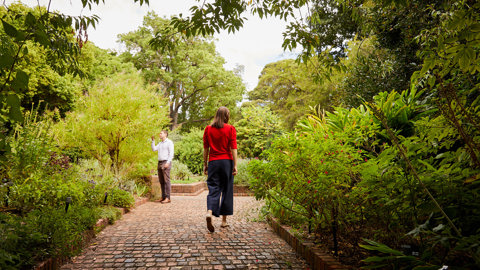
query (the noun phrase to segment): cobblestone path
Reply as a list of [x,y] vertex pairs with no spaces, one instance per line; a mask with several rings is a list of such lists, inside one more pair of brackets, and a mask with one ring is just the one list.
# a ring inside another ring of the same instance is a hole
[[134,209],[120,220],[104,229],[84,252],[62,267],[62,269],[307,269],[307,265],[303,259],[297,257],[293,249],[283,240],[276,235],[266,223],[256,221],[260,204],[251,197],[234,197],[234,215],[229,218],[230,227],[220,228],[221,218],[214,218],[215,233],[208,233],[205,220],[207,191],[197,196],[173,196],[171,204],[163,204],[156,202],[149,202]]

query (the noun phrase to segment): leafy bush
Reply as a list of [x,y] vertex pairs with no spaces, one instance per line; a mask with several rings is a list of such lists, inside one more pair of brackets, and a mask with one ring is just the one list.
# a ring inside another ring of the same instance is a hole
[[38,260],[43,256],[45,256],[47,244],[47,236],[36,230],[35,225],[30,222],[24,222],[20,216],[0,212],[0,269],[19,269],[31,267]]
[[115,222],[116,221],[120,219],[122,215],[122,211],[119,209],[115,207],[109,206],[101,206],[103,207],[98,207],[96,211],[99,218],[107,218],[109,222],[109,224],[114,224]]
[[142,183],[135,183],[135,194],[140,197],[142,197],[149,192],[149,186],[146,185]]
[[259,157],[264,150],[268,148],[274,137],[282,133],[282,123],[279,117],[267,108],[256,106],[243,107],[241,112],[242,118],[234,124],[237,131],[237,135],[238,153],[240,157],[249,158]]
[[[36,113],[36,111],[26,113],[25,121],[23,125],[16,128],[16,135],[8,139],[12,151],[5,156],[1,163],[3,168],[2,173],[2,179],[8,179],[11,183],[9,195],[9,206],[15,208],[23,213],[26,213],[35,209],[45,207],[55,207],[65,202],[67,197],[71,197],[74,203],[79,204],[86,204],[86,199],[85,194],[89,186],[86,181],[83,181],[76,167],[72,167],[68,157],[60,154],[54,146],[52,139],[48,133],[51,120],[48,114],[41,120]],[[5,189],[0,189],[0,195],[6,196]]]
[[182,135],[181,140],[175,143],[175,158],[181,163],[185,164],[192,173],[197,174],[203,174],[203,130],[197,128],[193,128],[190,132]]
[[248,170],[248,165],[250,161],[251,160],[245,159],[238,159],[237,162],[237,167],[238,171],[237,175],[234,176],[234,184],[249,186],[252,179],[252,176]]
[[132,194],[124,190],[117,188],[112,188],[108,193],[108,198],[107,200],[108,204],[118,207],[126,208],[130,208],[134,206],[135,200]]
[[[285,222],[313,233],[318,241],[327,242],[346,259],[356,256],[365,256],[365,251],[357,250],[360,245],[366,249],[384,253],[364,260],[372,267],[392,268],[401,266],[409,269],[415,266],[438,268],[442,265],[471,267],[480,263],[480,247],[474,243],[480,239],[477,225],[480,221],[480,203],[477,198],[480,186],[479,168],[474,166],[468,147],[456,128],[451,125],[444,115],[429,114],[424,102],[418,101],[421,94],[414,91],[380,93],[368,109],[362,106],[348,110],[339,108],[333,113],[324,113],[318,110],[299,123],[295,132],[276,138],[264,155],[265,160],[252,160],[247,167],[253,176],[251,186],[257,198],[265,198],[270,212]],[[403,246],[411,246],[411,251],[399,251]],[[416,250],[417,257],[412,257],[412,250]]]
[[60,256],[70,256],[79,251],[74,249],[82,242],[82,233],[88,229],[93,227],[97,220],[98,216],[95,210],[81,206],[75,205],[71,205],[66,214],[64,207],[58,208],[47,207],[43,209],[37,209],[30,212],[24,217],[4,213],[0,213],[0,269],[24,269],[31,268],[39,261],[49,257]]
[[133,170],[145,168],[139,165],[149,161],[152,155],[148,138],[169,123],[167,106],[161,106],[167,101],[155,92],[151,86],[145,87],[140,75],[136,71],[123,74],[115,74],[95,83],[93,87],[88,88],[88,95],[81,96],[76,103],[76,110],[68,113],[65,118],[55,124],[53,132],[59,144],[64,148],[76,147],[81,152],[88,153],[91,158],[97,159],[102,166],[109,169],[116,175],[137,175],[145,172],[137,173]]
[[171,179],[173,180],[182,181],[190,178],[191,175],[192,177],[192,174],[187,165],[184,164],[180,162],[174,162],[172,166],[171,173]]

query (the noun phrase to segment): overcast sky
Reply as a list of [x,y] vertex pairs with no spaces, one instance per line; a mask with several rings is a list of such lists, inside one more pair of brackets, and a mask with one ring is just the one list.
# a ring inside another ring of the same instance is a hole
[[[266,64],[285,58],[294,58],[291,53],[284,53],[281,47],[283,40],[282,34],[287,22],[272,18],[261,20],[248,15],[248,20],[240,31],[234,34],[229,34],[225,31],[214,36],[219,40],[216,42],[217,50],[226,60],[225,68],[232,70],[237,63],[245,67],[243,78],[248,90],[252,90],[257,84],[259,74]],[[82,9],[81,0],[51,0],[50,10],[57,10],[65,14],[77,16],[94,14],[101,17],[96,29],[88,29],[89,40],[95,43],[100,48],[121,51],[121,47],[117,40],[117,35],[135,30],[142,24],[143,16],[152,10],[161,16],[169,17],[178,13],[189,14],[188,8],[198,2],[191,0],[150,0],[150,5],[141,6],[132,0],[106,0],[104,4],[93,6],[92,10]],[[36,5],[38,1],[30,0],[19,1],[28,5]],[[41,5],[48,5],[48,0],[39,0]],[[7,5],[16,1],[6,0]]]

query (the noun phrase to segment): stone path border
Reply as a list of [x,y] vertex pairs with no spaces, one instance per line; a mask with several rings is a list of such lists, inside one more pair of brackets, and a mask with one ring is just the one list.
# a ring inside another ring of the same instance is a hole
[[275,218],[269,217],[267,219],[269,223],[273,230],[293,248],[297,253],[305,259],[314,270],[348,270],[353,268],[341,264],[340,262],[333,257],[319,249],[315,247],[313,243],[309,242],[303,242],[290,232],[290,227],[280,224]]

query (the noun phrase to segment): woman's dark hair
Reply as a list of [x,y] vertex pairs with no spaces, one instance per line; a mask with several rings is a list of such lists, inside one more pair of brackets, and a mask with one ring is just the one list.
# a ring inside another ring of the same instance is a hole
[[214,119],[211,125],[212,127],[219,128],[223,128],[224,124],[227,123],[228,123],[230,115],[229,109],[223,106],[217,110],[217,111]]

